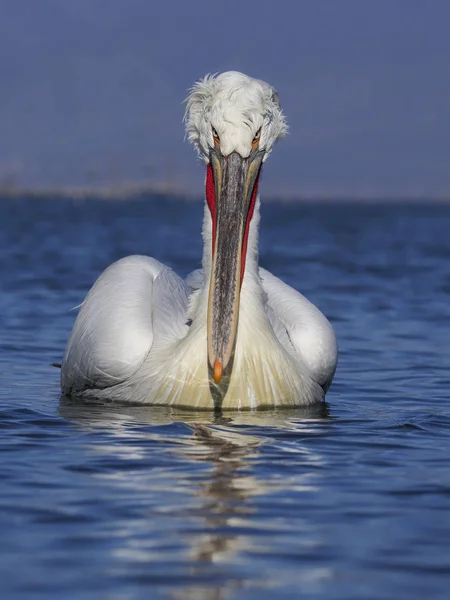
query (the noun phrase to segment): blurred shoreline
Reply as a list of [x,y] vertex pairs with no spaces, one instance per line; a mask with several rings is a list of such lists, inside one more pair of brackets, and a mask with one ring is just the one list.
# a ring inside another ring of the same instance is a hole
[[[165,184],[155,184],[130,182],[116,185],[105,185],[41,186],[0,188],[0,201],[20,199],[83,200],[126,201],[138,201],[147,200],[153,196],[161,197],[169,199],[191,201],[203,201],[203,195],[177,186],[169,186]],[[442,204],[450,203],[450,193],[434,194],[417,193],[391,195],[352,193],[345,194],[329,192],[301,193],[273,193],[268,192],[263,195],[264,202],[301,203],[387,203]]]

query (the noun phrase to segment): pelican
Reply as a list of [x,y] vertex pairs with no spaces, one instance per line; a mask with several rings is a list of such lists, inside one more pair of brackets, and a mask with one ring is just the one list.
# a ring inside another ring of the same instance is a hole
[[206,166],[202,269],[193,272],[184,280],[156,259],[143,256],[129,256],[114,263],[101,274],[82,303],[67,344],[61,368],[61,386],[63,395],[75,398],[109,400],[125,403],[219,410],[306,406],[322,400],[333,379],[337,362],[337,341],[332,327],[324,315],[301,294],[258,265],[258,235],[260,216],[258,185],[262,166],[270,154],[275,141],[286,133],[287,127],[277,92],[267,83],[235,71],[202,78],[191,88],[186,103],[185,123],[187,137]]

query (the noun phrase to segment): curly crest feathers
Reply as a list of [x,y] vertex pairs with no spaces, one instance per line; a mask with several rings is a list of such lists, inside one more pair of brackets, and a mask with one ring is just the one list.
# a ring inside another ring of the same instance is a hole
[[269,155],[276,140],[287,133],[287,124],[279,102],[278,94],[267,82],[254,79],[238,72],[231,71],[216,75],[207,75],[192,87],[186,100],[186,109],[184,118],[187,138],[195,147],[201,158],[208,164],[210,150],[214,143],[212,131],[215,130],[220,138],[221,151],[225,156],[236,150],[243,158],[250,153],[252,140],[256,133],[261,130],[260,146],[265,152],[264,161]]

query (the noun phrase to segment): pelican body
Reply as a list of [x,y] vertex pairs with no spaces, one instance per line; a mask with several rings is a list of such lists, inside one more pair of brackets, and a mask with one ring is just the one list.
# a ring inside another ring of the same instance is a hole
[[202,269],[195,271],[184,280],[157,260],[143,256],[126,257],[108,267],[94,284],[81,306],[67,345],[61,369],[62,394],[76,398],[218,410],[287,407],[312,404],[323,399],[335,373],[337,361],[337,343],[333,329],[323,314],[301,294],[258,265],[258,235],[260,216],[258,185],[262,166],[269,155],[275,141],[286,133],[287,128],[276,91],[268,84],[236,72],[229,72],[216,76],[208,76],[196,83],[189,93],[185,117],[187,135],[206,166]]

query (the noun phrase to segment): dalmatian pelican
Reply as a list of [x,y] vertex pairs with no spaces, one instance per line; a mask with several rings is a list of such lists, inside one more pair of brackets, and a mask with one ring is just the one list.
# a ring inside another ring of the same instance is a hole
[[63,394],[72,398],[110,400],[119,402],[220,410],[304,406],[322,400],[333,379],[337,362],[337,341],[331,325],[322,313],[301,294],[258,265],[258,234],[260,215],[258,184],[262,166],[270,154],[275,141],[286,133],[287,127],[277,92],[267,83],[236,72],[226,72],[215,76],[207,76],[195,84],[188,95],[185,114],[186,132],[206,166],[202,269],[195,271],[184,280],[156,259],[143,256],[126,257],[109,266],[95,282],[81,306],[67,345],[61,368],[61,385]]

